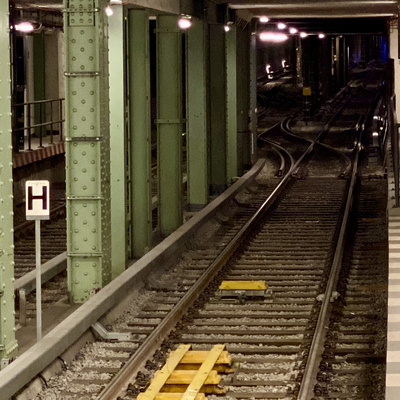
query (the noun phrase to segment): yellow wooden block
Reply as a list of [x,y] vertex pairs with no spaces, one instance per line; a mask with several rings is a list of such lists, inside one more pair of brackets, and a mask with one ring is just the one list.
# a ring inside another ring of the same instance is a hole
[[[166,384],[190,384],[193,380],[198,372],[198,370],[176,370],[171,373],[166,382]],[[221,380],[221,376],[219,376],[217,371],[209,370],[204,378],[204,384],[218,384]]]
[[218,289],[223,290],[267,290],[267,285],[265,281],[223,281]]
[[[156,395],[155,400],[181,400],[183,394],[182,392],[178,393],[174,393],[170,392],[172,393],[160,393]],[[195,400],[207,400],[207,398],[205,394],[203,393],[198,393],[195,398]],[[138,398],[139,400],[139,396],[140,396],[139,394]]]
[[[215,394],[221,394],[226,393],[226,388],[215,385],[203,385],[199,391],[200,393]],[[186,390],[188,385],[164,385],[161,392],[184,393]]]
[[[210,351],[208,355],[183,395],[181,400],[194,400],[197,394],[200,390],[203,385],[211,382],[207,382],[210,375],[216,373],[216,371],[212,371],[212,368],[225,347],[225,345],[215,345]],[[217,373],[219,380],[216,384],[218,384],[221,378]]]
[[151,383],[145,392],[140,394],[137,398],[139,400],[154,400],[156,396],[160,391],[172,372],[174,371],[176,367],[180,362],[184,355],[191,347],[191,345],[180,345],[177,350],[171,353],[162,369],[156,372],[153,379]]
[[[206,358],[209,353],[208,351],[188,351],[183,357],[181,361],[181,364],[202,364],[205,360]],[[231,357],[228,351],[222,351],[215,364],[230,364],[231,362]]]
[[[215,364],[212,369],[218,372],[223,373],[232,373],[236,370],[230,366],[231,365],[227,363],[225,364]],[[178,365],[176,369],[179,370],[197,370],[201,367],[201,363],[191,364],[184,364],[182,363]]]

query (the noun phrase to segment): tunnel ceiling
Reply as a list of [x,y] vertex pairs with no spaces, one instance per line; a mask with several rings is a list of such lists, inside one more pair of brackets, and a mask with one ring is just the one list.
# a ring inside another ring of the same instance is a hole
[[[209,2],[235,10],[239,17],[248,21],[252,18],[264,15],[270,17],[273,24],[278,19],[298,28],[310,31],[322,31],[334,34],[378,33],[385,32],[387,18],[397,16],[398,10],[397,1],[391,0],[353,0],[345,1],[323,0],[319,1],[295,0],[214,0]],[[63,0],[10,0],[17,8],[53,11],[61,11],[63,7]],[[125,0],[124,4],[147,6],[152,5],[172,12],[183,4],[177,0]],[[194,5],[198,0],[186,0],[182,3]],[[207,6],[208,0],[203,0],[203,5]]]

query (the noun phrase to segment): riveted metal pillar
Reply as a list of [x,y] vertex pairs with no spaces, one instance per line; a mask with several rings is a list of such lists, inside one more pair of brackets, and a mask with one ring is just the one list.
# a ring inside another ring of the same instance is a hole
[[68,266],[68,285],[71,303],[82,303],[111,280],[110,178],[109,111],[107,25],[104,10],[107,0],[64,0],[65,9],[64,20],[66,66],[66,108],[65,112],[66,126],[66,146],[67,244]]
[[238,29],[237,32],[237,114],[238,141],[239,145],[238,163],[239,169],[238,173],[242,176],[244,169],[251,167],[251,138],[249,128],[250,89],[249,78],[249,29]]
[[226,80],[225,57],[225,32],[222,25],[212,24],[210,27],[210,44],[209,49],[210,71],[211,71],[209,79],[210,85],[210,151],[211,155],[210,160],[210,168],[211,194],[219,194],[225,190],[227,182],[226,157],[226,149],[227,145],[226,132]]
[[[46,80],[45,61],[46,57],[45,50],[44,31],[33,35],[33,56],[34,78],[34,100],[44,100],[46,97]],[[35,124],[41,124],[45,122],[46,112],[44,104],[37,104],[35,107]],[[46,127],[40,126],[35,130],[37,135],[45,136],[46,132]]]
[[158,169],[159,181],[158,198],[159,226],[161,235],[165,236],[171,233],[181,225],[182,221],[182,95],[182,34],[177,25],[177,16],[159,15],[157,19],[157,126],[158,152]]
[[111,246],[112,262],[111,271],[113,279],[125,270],[127,255],[127,242],[126,238],[127,226],[126,220],[127,210],[126,169],[127,169],[125,153],[126,155],[125,103],[125,72],[124,7],[121,5],[116,5],[112,7],[114,13],[108,18],[109,30],[109,47],[110,113],[110,153],[111,193]]
[[250,153],[251,163],[254,164],[257,160],[257,123],[258,125],[257,116],[257,72],[256,49],[257,37],[255,33],[252,33],[250,37],[250,45],[249,49],[250,55],[249,54],[250,62],[250,120],[251,142]]
[[17,348],[17,342],[15,338],[14,299],[14,254],[13,231],[13,213],[12,158],[11,119],[11,88],[9,30],[9,1],[2,1],[0,4],[0,46],[3,50],[0,59],[0,69],[2,72],[0,78],[0,222],[0,335],[0,369],[7,364],[7,359],[12,357],[14,352]]
[[226,34],[225,38],[226,64],[226,97],[227,109],[226,114],[227,148],[227,182],[230,183],[232,179],[238,176],[239,172],[239,154],[237,110],[238,107],[237,100],[238,93],[237,88],[237,30],[236,26],[232,26],[230,30]]
[[208,141],[207,122],[208,118],[207,113],[207,41],[208,25],[203,21],[199,20],[195,20],[192,27],[187,32],[187,123],[186,147],[187,151],[187,194],[189,206],[193,209],[206,205],[208,201]]
[[131,210],[132,218],[130,224],[130,229],[132,236],[132,257],[141,257],[151,248],[152,236],[152,213],[151,190],[151,122],[150,103],[151,99],[150,88],[149,33],[149,16],[146,10],[131,9],[129,13],[129,100],[130,141],[131,167],[130,171],[131,179]]

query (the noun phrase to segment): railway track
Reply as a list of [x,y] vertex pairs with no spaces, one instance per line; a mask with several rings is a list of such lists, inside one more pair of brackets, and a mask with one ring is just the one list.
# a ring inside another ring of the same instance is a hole
[[[290,173],[283,180],[291,181],[288,189],[282,194],[271,182],[277,182],[277,178],[269,178],[268,185],[259,183],[255,197],[242,196],[237,202],[237,214],[229,213],[217,217],[219,223],[190,244],[180,263],[164,276],[149,277],[146,288],[116,321],[107,324],[107,331],[103,339],[95,340],[102,333],[94,327],[95,333],[88,344],[62,375],[46,380],[46,388],[36,399],[90,399],[132,399],[145,389],[154,373],[164,362],[169,351],[180,343],[190,343],[194,349],[209,349],[212,344],[225,343],[236,365],[236,371],[223,382],[228,398],[294,399],[298,397],[323,296],[334,254],[348,181],[336,178],[343,174],[345,158],[326,147],[313,145],[313,155],[304,174],[301,165],[295,172],[297,179],[290,179]],[[254,280],[266,280],[269,287],[268,296],[261,298],[220,298],[218,287],[223,280]],[[283,138],[296,160],[304,159],[305,140],[295,142],[295,138]],[[250,232],[249,236],[241,245],[234,240]],[[257,219],[257,227],[247,222],[255,212]],[[264,214],[257,209],[263,202],[269,211]],[[275,203],[264,201],[272,191]],[[332,166],[332,157],[339,159]],[[238,252],[231,256],[233,249]]]

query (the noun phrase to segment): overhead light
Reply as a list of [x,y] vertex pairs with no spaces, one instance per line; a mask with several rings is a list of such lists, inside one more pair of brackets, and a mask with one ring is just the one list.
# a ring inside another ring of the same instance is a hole
[[285,41],[289,38],[288,37],[287,35],[283,33],[269,32],[263,32],[259,34],[260,41],[261,40],[267,42],[280,43]]
[[293,27],[292,26],[289,30],[290,34],[294,34],[298,33],[298,29]]
[[178,20],[178,24],[179,28],[184,30],[190,28],[192,25],[191,17],[189,16],[183,16]]
[[287,25],[284,23],[281,22],[277,24],[278,29],[282,30],[285,29],[286,29]]
[[230,30],[230,26],[228,25],[224,25],[224,28],[225,32],[229,32]]
[[261,23],[265,23],[269,22],[269,18],[266,16],[261,16],[260,15],[259,20]]
[[110,0],[109,4],[112,5],[121,5],[123,4],[122,0]]
[[318,38],[322,39],[326,37],[327,36],[323,33],[319,33],[318,36]]
[[379,133],[375,131],[372,133],[373,138],[374,137],[378,137],[379,135]]
[[27,21],[23,21],[15,25],[14,28],[17,31],[24,33],[30,33],[34,31],[34,26],[31,22]]
[[105,12],[108,17],[109,17],[113,15],[113,11],[111,7],[109,6],[111,5],[107,5],[105,9]]
[[305,38],[308,37],[308,34],[304,32],[301,32],[300,35],[301,38]]

